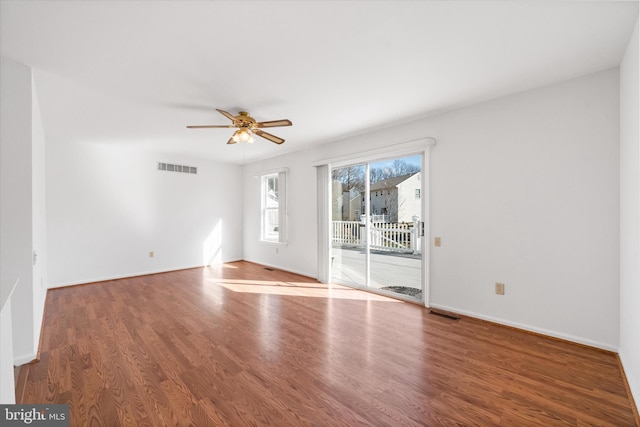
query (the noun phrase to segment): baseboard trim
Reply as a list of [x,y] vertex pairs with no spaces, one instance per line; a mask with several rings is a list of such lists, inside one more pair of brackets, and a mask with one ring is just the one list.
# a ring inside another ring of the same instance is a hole
[[28,353],[30,354],[21,355],[23,356],[14,357],[14,366],[20,366],[26,364],[33,363],[39,361],[38,355],[34,353]]
[[14,366],[17,366],[19,371],[16,381],[15,388],[15,393],[16,403],[19,404],[23,403],[26,389],[26,383],[31,365],[40,361],[43,338],[43,333],[46,317],[46,309],[49,293],[47,288],[45,291],[45,300],[42,309],[44,310],[41,322],[39,333],[38,345],[35,356],[32,358],[28,356],[14,360]]
[[35,361],[39,361],[40,359],[43,337],[42,331],[44,330],[44,327],[46,319],[46,311],[45,309],[47,305],[47,300],[49,296],[49,291],[47,288],[45,291],[45,295],[44,302],[42,307],[43,313],[40,326],[39,333],[38,346],[36,350],[36,357]]
[[15,392],[15,396],[16,404],[23,404],[30,367],[38,361],[34,361],[33,363],[28,363],[17,367],[18,373],[16,379]]
[[616,356],[625,387],[633,412],[635,420],[636,426],[640,427],[640,417],[634,396],[625,371],[622,359],[623,357],[619,352]]
[[[132,278],[164,273],[207,267],[211,265],[191,265],[187,266],[178,267],[167,269],[155,270],[112,276],[105,276],[96,278],[49,285],[48,289],[52,289],[90,284],[123,279],[128,279]],[[211,264],[212,266],[225,264],[226,263],[240,261],[243,259],[230,259],[218,264]]]
[[465,310],[455,309],[457,308],[432,303],[430,307],[485,321],[539,335],[546,337],[568,342],[616,354],[618,353],[618,348],[614,346],[607,344],[571,335],[545,329],[510,321]]

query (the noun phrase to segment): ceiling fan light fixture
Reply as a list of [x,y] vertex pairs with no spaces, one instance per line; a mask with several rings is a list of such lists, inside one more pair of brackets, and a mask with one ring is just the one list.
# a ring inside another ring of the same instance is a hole
[[232,139],[236,142],[244,142],[251,143],[255,142],[250,129],[241,129],[235,133]]

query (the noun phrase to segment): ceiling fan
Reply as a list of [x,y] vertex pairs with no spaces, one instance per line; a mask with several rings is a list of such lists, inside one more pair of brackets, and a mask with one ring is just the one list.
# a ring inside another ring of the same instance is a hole
[[265,128],[287,126],[291,126],[292,122],[288,119],[260,122],[256,122],[256,120],[250,116],[248,112],[241,111],[237,116],[235,116],[226,111],[219,109],[215,109],[220,113],[232,121],[232,125],[203,125],[187,126],[187,128],[238,128],[226,144],[234,144],[241,141],[250,143],[254,142],[254,134],[273,142],[277,144],[282,144],[286,140],[261,130],[261,128]]

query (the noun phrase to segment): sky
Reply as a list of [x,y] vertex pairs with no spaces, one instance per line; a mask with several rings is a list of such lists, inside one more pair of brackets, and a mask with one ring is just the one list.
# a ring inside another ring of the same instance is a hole
[[371,163],[371,168],[384,168],[391,167],[393,162],[396,160],[402,160],[409,164],[414,165],[420,168],[421,162],[421,155],[415,155],[413,156],[404,157],[392,159]]

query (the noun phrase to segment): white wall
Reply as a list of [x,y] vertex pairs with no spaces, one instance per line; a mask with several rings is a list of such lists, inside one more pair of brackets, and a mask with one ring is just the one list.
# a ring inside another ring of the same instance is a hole
[[[432,305],[592,345],[615,350],[618,346],[619,272],[619,220],[618,171],[619,159],[618,70],[614,69],[567,82],[511,96],[391,128],[248,165],[245,169],[245,221],[244,258],[317,277],[316,200],[316,174],[311,162],[373,149],[429,136],[436,137],[439,143],[431,149],[430,172],[431,234],[442,238],[442,247],[431,249],[430,294]],[[278,167],[290,167],[289,245],[276,254],[275,247],[259,241],[259,184],[253,176],[254,172]],[[506,283],[506,296],[494,295],[494,285],[497,281]]]
[[32,277],[33,333],[33,348],[37,354],[41,331],[47,285],[47,273],[46,214],[46,185],[45,162],[45,136],[35,82],[32,77],[32,190],[32,228],[33,234],[32,249],[34,256],[32,270]]
[[32,179],[31,135],[32,125],[31,117],[32,113],[32,90],[31,69],[2,57],[0,64],[1,74],[0,78],[1,96],[0,138],[2,151],[0,173],[1,196],[0,213],[0,253],[1,267],[0,272],[3,302],[17,278],[20,281],[12,296],[12,316],[14,328],[19,327],[22,331],[13,334],[13,359],[35,355],[33,350],[32,283],[32,195],[31,191]]
[[13,341],[11,301],[7,300],[0,308],[0,341],[2,345],[0,347],[0,404],[14,404],[16,400],[14,384],[13,348],[12,341]]
[[638,22],[620,67],[620,192],[621,198],[620,237],[620,345],[619,354],[633,395],[637,404],[640,403],[640,202],[640,129],[639,117],[640,113],[639,84],[639,45]]
[[[2,402],[13,402],[15,397],[7,391],[13,388],[13,364],[21,364],[33,360],[37,354],[43,310],[46,274],[43,263],[33,264],[33,251],[37,249],[40,256],[46,258],[46,245],[44,241],[44,137],[37,99],[30,69],[6,58],[0,58],[0,151],[0,284],[2,313],[0,365],[0,386]],[[9,294],[17,282],[10,301]]]
[[36,356],[34,320],[32,266],[33,223],[32,176],[32,81],[31,72],[29,68],[2,57],[0,82],[1,88],[1,119],[0,136],[2,151],[0,173],[1,196],[0,215],[0,256],[1,264],[0,275],[2,283],[2,301],[6,301],[7,293],[18,278],[19,282],[12,296],[13,361],[18,364],[33,360]]
[[[266,160],[245,166],[244,171],[244,226],[243,255],[244,259],[313,277],[317,277],[316,198],[316,170],[310,164],[314,159],[315,151],[308,150]],[[264,242],[260,240],[260,220],[261,216],[260,181],[256,174],[262,172],[277,169],[281,167],[288,167],[287,188],[288,221],[286,245]]]
[[16,280],[23,276],[25,281],[29,279],[31,265],[28,261],[31,256],[31,93],[31,74],[29,68],[0,56],[0,196],[0,303],[4,304]]
[[[442,247],[432,250],[431,300],[433,305],[613,350],[618,346],[619,275],[618,260],[619,231],[618,166],[619,162],[618,71],[612,70],[488,103],[443,116],[438,124],[440,144],[432,152],[432,234],[442,237]],[[495,282],[506,283],[506,296],[494,295]]]
[[[196,159],[180,158],[133,148],[124,144],[72,143],[55,142],[48,145],[46,165],[47,181],[48,278],[51,287],[200,266],[211,263],[236,260],[242,258],[242,196],[241,167]],[[198,175],[156,170],[158,161],[198,167]],[[151,250],[156,254],[153,258],[148,257]]]

